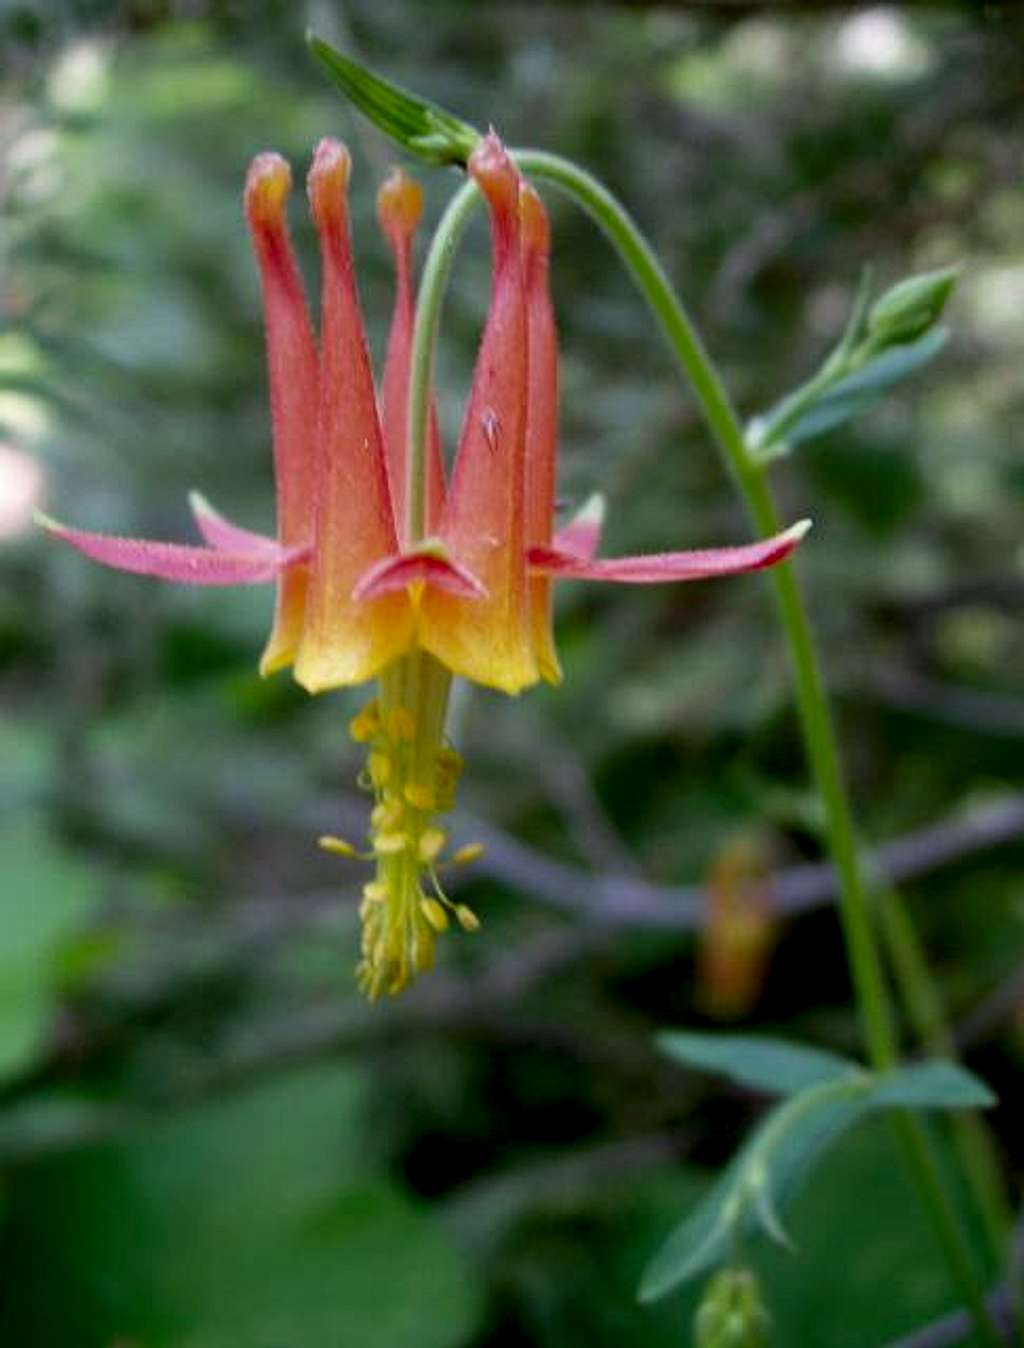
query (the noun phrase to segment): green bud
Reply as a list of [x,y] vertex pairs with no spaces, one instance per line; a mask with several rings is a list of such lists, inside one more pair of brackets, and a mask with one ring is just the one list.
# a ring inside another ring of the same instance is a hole
[[694,1321],[695,1348],[768,1348],[771,1321],[762,1299],[759,1282],[751,1269],[728,1268],[721,1271],[707,1284]]
[[427,162],[437,165],[457,164],[464,167],[472,150],[482,137],[476,129],[434,104],[380,77],[309,32],[307,39],[310,49],[325,68],[338,88],[376,127],[403,147]]
[[892,345],[909,344],[926,333],[938,321],[959,277],[959,268],[951,267],[911,277],[892,287],[871,306],[868,316],[868,332],[870,345],[877,350]]

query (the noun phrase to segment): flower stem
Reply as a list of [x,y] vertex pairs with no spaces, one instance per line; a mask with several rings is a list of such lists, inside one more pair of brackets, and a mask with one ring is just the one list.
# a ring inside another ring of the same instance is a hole
[[[778,565],[771,572],[779,614],[788,642],[796,686],[796,700],[809,758],[826,810],[830,848],[838,876],[841,916],[853,984],[871,1063],[876,1070],[889,1070],[897,1060],[896,1035],[858,855],[853,820],[841,767],[838,745],[808,617],[792,562]],[[742,427],[719,376],[689,316],[652,249],[623,206],[596,179],[571,162],[542,151],[527,150],[513,152],[522,170],[560,186],[593,217],[611,240],[657,318],[676,357],[694,389],[710,427],[741,492],[756,529],[765,536],[779,531],[780,523],[763,468],[750,458]],[[923,1128],[911,1115],[897,1115],[897,1129],[924,1204],[929,1211],[953,1277],[971,1309],[981,1342],[997,1346],[1002,1340],[987,1310],[973,1261],[946,1194]]]
[[480,196],[474,183],[468,180],[451,200],[433,236],[418,291],[411,349],[407,457],[407,536],[411,545],[421,541],[426,531],[426,442],[434,352],[441,307],[457,245]]
[[[876,888],[875,901],[887,957],[895,971],[904,1011],[918,1040],[930,1051],[955,1059],[957,1048],[936,983],[929,969],[922,944],[903,897],[895,888],[883,884]],[[1013,1228],[1013,1211],[1003,1184],[995,1141],[983,1118],[973,1113],[953,1114],[949,1126],[965,1172],[969,1175],[988,1241],[990,1255],[995,1267],[1005,1264],[1012,1311],[1021,1339],[1024,1343],[1024,1290],[1014,1250],[1007,1259]]]

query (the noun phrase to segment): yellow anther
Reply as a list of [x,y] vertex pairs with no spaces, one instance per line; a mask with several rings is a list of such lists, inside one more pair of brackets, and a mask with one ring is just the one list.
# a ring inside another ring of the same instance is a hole
[[481,924],[479,919],[473,910],[466,905],[460,904],[455,907],[455,914],[458,922],[463,929],[468,932],[475,932],[479,930]]
[[417,851],[420,861],[428,865],[436,861],[447,840],[443,830],[436,827],[431,827],[424,830],[419,839]]
[[393,765],[391,758],[385,753],[375,751],[370,753],[367,765],[371,780],[376,787],[383,787],[392,777]]
[[387,801],[383,801],[376,805],[371,812],[371,825],[374,830],[386,831],[393,831],[401,820],[404,811],[400,801],[392,799]]
[[362,891],[364,898],[373,903],[384,903],[388,895],[388,889],[386,885],[378,881],[370,881],[363,885]]
[[404,789],[404,795],[407,802],[415,808],[426,811],[435,810],[437,801],[435,792],[431,787],[415,782],[409,782]]
[[436,943],[433,930],[425,932],[421,929],[414,934],[413,941],[413,964],[417,973],[425,972],[433,967]]
[[387,717],[388,734],[395,742],[410,741],[415,737],[416,727],[415,719],[410,711],[401,705],[391,709]]
[[444,746],[438,750],[436,761],[438,772],[445,776],[457,779],[462,773],[464,762],[462,755],[448,746]]
[[419,905],[422,915],[433,930],[442,934],[448,927],[449,923],[448,916],[442,904],[435,898],[426,897],[421,900]]
[[435,762],[436,808],[441,811],[448,811],[454,804],[456,787],[462,771],[463,763],[462,756],[450,748],[444,747],[438,751]]
[[477,842],[459,847],[450,858],[451,864],[461,865],[471,863],[484,855],[486,848],[483,843]]
[[405,850],[410,844],[409,836],[402,832],[378,833],[373,839],[375,851],[382,855],[391,855]]
[[352,739],[358,743],[367,743],[381,730],[380,717],[377,703],[375,699],[365,706],[349,723],[349,732]]
[[358,855],[357,849],[350,843],[344,839],[333,835],[323,835],[318,838],[318,846],[326,852],[343,857],[354,857]]

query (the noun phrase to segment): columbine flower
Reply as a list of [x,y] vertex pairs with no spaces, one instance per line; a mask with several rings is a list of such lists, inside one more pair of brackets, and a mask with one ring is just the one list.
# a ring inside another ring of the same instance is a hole
[[[398,991],[433,962],[436,938],[453,917],[468,931],[479,926],[475,913],[448,900],[437,875],[448,840],[438,820],[452,805],[462,762],[444,732],[451,673],[514,695],[537,681],[561,681],[551,628],[551,580],[559,577],[641,583],[702,578],[764,568],[787,557],[807,529],[805,522],[769,540],[734,548],[596,560],[601,511],[591,504],[558,534],[554,533],[557,414],[557,341],[548,284],[549,234],[545,209],[492,132],[473,150],[467,167],[488,204],[494,252],[491,300],[450,483],[446,482],[434,416],[428,420],[424,493],[427,537],[410,538],[406,506],[410,491],[407,426],[413,317],[411,252],[423,204],[418,186],[398,172],[380,190],[377,213],[396,260],[397,290],[380,399],[375,392],[351,258],[346,197],[351,163],[344,145],[324,139],[315,152],[307,186],[322,256],[321,333],[317,349],[284,217],[291,171],[274,153],[257,156],[248,175],[244,206],[262,279],[278,502],[278,538],[268,539],[230,523],[197,495],[191,501],[205,547],[113,538],[42,521],[51,532],[105,565],[180,582],[205,585],[278,582],[275,622],[259,667],[264,675],[293,663],[296,680],[312,693],[378,678],[378,696],[350,723],[351,736],[368,749],[363,785],[373,794],[368,857],[376,863],[376,877],[364,887],[361,984],[370,997]],[[344,855],[359,855],[349,842],[327,836],[321,845]],[[475,854],[471,846],[447,859],[456,862]]]

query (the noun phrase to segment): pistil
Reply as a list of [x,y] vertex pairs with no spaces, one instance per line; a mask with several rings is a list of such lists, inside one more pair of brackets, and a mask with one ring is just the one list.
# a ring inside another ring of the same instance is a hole
[[[349,723],[353,740],[367,747],[367,763],[359,783],[374,795],[367,856],[375,861],[375,878],[364,886],[360,913],[363,925],[362,957],[356,971],[360,986],[371,1000],[397,993],[434,964],[437,936],[448,928],[451,916],[466,931],[478,930],[479,920],[466,905],[452,903],[441,886],[438,871],[448,835],[437,819],[453,807],[462,758],[446,741],[445,726],[451,678],[446,668],[428,654],[417,650],[386,667],[378,681],[378,696]],[[353,856],[354,850],[340,840],[328,838],[320,841],[327,850]]]

